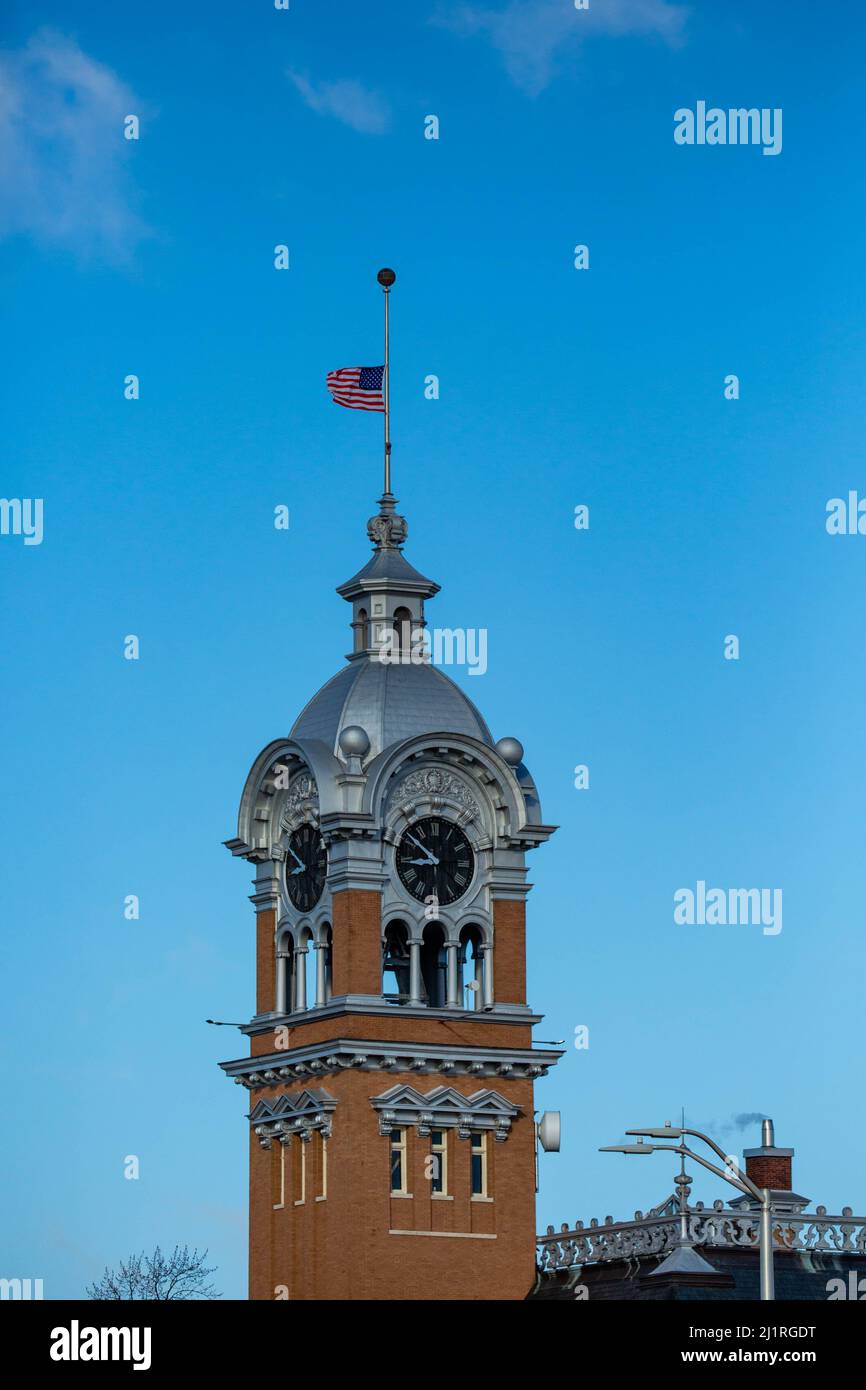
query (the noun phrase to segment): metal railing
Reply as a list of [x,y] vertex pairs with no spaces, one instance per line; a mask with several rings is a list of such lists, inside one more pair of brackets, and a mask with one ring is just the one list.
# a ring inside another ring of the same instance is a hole
[[[637,1213],[632,1221],[592,1220],[587,1227],[580,1221],[573,1227],[562,1226],[558,1232],[550,1225],[537,1242],[538,1267],[543,1271],[563,1270],[606,1262],[635,1260],[646,1256],[661,1256],[673,1249],[680,1239],[681,1217],[668,1208],[663,1212]],[[866,1217],[856,1217],[847,1206],[840,1215],[830,1215],[820,1205],[813,1214],[798,1212],[773,1213],[773,1245],[778,1250],[866,1255]],[[720,1200],[707,1209],[701,1203],[688,1207],[688,1238],[694,1245],[709,1248],[758,1248],[760,1212],[726,1209]]]

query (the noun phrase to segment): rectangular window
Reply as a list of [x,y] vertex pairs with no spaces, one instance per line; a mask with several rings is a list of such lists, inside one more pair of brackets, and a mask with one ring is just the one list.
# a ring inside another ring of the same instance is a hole
[[286,1147],[281,1142],[272,1143],[271,1154],[272,1204],[274,1209],[282,1209],[285,1203],[285,1163]]
[[296,1151],[296,1155],[294,1167],[294,1205],[304,1204],[306,1192],[306,1143],[300,1139],[292,1146]]
[[321,1148],[321,1192],[317,1198],[318,1202],[327,1199],[327,1183],[328,1139],[323,1135],[320,1136]]
[[431,1135],[431,1190],[433,1195],[443,1196],[447,1195],[448,1187],[448,1179],[447,1164],[448,1160],[447,1137],[447,1131],[439,1130],[432,1130]]
[[390,1189],[392,1194],[407,1194],[406,1129],[391,1130],[390,1143]]
[[488,1198],[487,1137],[487,1133],[474,1133],[471,1137],[471,1197]]

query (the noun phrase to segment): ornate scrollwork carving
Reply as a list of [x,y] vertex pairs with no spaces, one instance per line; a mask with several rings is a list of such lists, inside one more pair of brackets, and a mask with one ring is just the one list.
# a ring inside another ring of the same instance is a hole
[[367,533],[370,540],[380,549],[390,549],[399,548],[404,545],[408,535],[408,524],[405,518],[394,511],[384,507],[381,511],[369,519],[367,523]]
[[301,820],[318,817],[319,807],[318,789],[314,778],[308,770],[303,770],[294,777],[290,783],[280,819],[280,828],[284,831],[291,830]]
[[427,767],[414,770],[404,777],[395,788],[392,797],[392,803],[397,809],[422,799],[442,803],[455,803],[464,810],[468,818],[474,819],[480,816],[479,805],[466,783],[447,768],[439,767]]

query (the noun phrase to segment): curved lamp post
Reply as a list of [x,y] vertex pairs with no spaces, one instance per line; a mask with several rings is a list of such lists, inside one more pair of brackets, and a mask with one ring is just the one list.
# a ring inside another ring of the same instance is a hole
[[[637,1143],[602,1147],[599,1152],[617,1152],[627,1154],[648,1154],[657,1151],[671,1151],[693,1160],[747,1195],[756,1199],[760,1205],[760,1226],[759,1239],[760,1261],[760,1297],[763,1302],[775,1300],[774,1282],[772,1232],[772,1209],[769,1189],[758,1188],[747,1175],[731,1164],[723,1149],[708,1136],[692,1129],[672,1126],[668,1123],[663,1127],[626,1130],[628,1136],[639,1136]],[[683,1142],[687,1135],[702,1141],[722,1159],[725,1167],[721,1168],[701,1155],[694,1152]],[[646,1143],[645,1140],[679,1139],[679,1144]]]

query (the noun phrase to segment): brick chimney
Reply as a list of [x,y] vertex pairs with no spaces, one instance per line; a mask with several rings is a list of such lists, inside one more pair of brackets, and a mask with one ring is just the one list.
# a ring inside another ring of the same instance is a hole
[[792,1192],[792,1161],[794,1149],[780,1148],[775,1145],[773,1121],[765,1118],[762,1123],[762,1147],[744,1150],[745,1165],[747,1176],[760,1188],[766,1188],[776,1192],[787,1193]]

